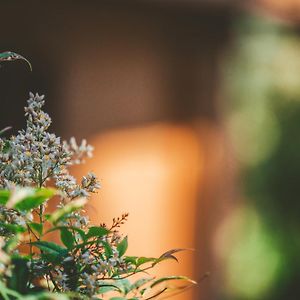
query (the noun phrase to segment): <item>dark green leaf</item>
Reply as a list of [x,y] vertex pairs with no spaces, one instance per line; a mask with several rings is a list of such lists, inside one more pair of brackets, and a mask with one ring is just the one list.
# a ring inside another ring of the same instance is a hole
[[7,142],[6,140],[3,148],[3,153],[8,153],[11,148],[10,141],[7,140]]
[[123,256],[125,253],[128,247],[128,240],[127,236],[117,245],[117,249],[119,253],[119,257]]
[[75,242],[75,240],[72,233],[67,229],[65,228],[61,228],[60,230],[60,234],[61,240],[65,246],[69,249],[72,249]]
[[42,254],[41,252],[41,256],[42,260],[53,263],[53,264],[60,263],[62,261],[63,257],[62,255],[58,255],[56,254],[43,252]]
[[46,236],[46,234],[57,230],[66,229],[73,231],[74,231],[78,232],[81,237],[81,238],[84,242],[86,240],[86,236],[85,232],[81,229],[73,226],[56,226],[48,230],[45,234]]
[[52,255],[52,256],[57,258],[60,257],[65,256],[68,252],[68,250],[67,249],[62,247],[59,245],[52,242],[44,241],[38,241],[30,243],[35,246],[41,250],[47,253]]
[[113,252],[111,247],[108,242],[104,241],[102,243],[104,248],[106,257],[109,258],[113,255]]
[[17,258],[13,258],[11,264],[12,262],[13,267],[12,271],[12,275],[9,279],[8,283],[8,287],[20,293],[24,294],[26,291],[29,278],[29,271],[27,265],[28,259],[22,258],[23,257],[19,257]]
[[28,224],[31,229],[37,233],[39,234],[37,235],[42,235],[43,231],[43,224],[39,223],[35,223],[33,222]]
[[87,239],[93,237],[102,237],[106,235],[110,232],[109,230],[103,227],[102,227],[92,226],[94,227],[90,227],[88,232],[86,236]]

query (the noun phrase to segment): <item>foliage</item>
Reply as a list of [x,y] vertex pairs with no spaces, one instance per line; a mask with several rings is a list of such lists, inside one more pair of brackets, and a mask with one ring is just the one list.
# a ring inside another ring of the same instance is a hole
[[[91,225],[83,209],[91,193],[95,193],[101,186],[95,174],[89,173],[78,182],[69,172],[70,166],[84,162],[84,158],[91,157],[93,148],[84,139],[79,145],[73,137],[69,142],[63,141],[54,134],[47,132],[52,120],[43,110],[44,96],[30,94],[25,113],[27,120],[26,128],[10,138],[0,138],[0,299],[8,300],[13,299],[101,299],[122,300],[153,299],[173,288],[169,283],[173,281],[181,280],[185,282],[184,288],[195,283],[184,276],[172,276],[161,278],[150,276],[145,272],[168,259],[177,260],[174,254],[184,249],[171,250],[156,258],[126,256],[128,238],[119,234],[119,227],[127,220],[128,214],[124,214],[119,218],[114,219],[111,227],[105,224]],[[58,242],[49,239],[51,231],[59,234]],[[57,206],[52,202],[48,205],[51,200],[60,201]],[[54,188],[49,188],[48,184],[53,184]]]

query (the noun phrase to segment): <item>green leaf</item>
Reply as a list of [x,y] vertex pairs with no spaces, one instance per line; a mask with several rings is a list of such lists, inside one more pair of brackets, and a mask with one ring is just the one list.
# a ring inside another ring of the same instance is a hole
[[13,236],[7,241],[6,242],[3,248],[4,251],[8,253],[15,249],[19,244],[19,242],[21,238],[21,234],[17,233],[19,234],[17,234]]
[[53,252],[57,253],[62,254],[66,252],[66,249],[55,243],[46,241],[34,241],[36,242],[32,242],[31,244],[37,247],[42,250],[51,253],[49,252]]
[[123,294],[126,295],[129,293],[131,285],[130,281],[127,279],[120,279],[122,280],[118,280],[119,287],[123,290]]
[[134,256],[126,256],[124,259],[126,263],[130,263],[134,265],[138,264],[137,263],[137,261],[138,257]]
[[60,259],[68,254],[68,250],[67,249],[62,247],[59,245],[52,242],[44,241],[37,241],[30,243],[46,253],[47,254],[49,254],[48,257],[54,260]]
[[24,294],[26,291],[29,278],[29,270],[27,265],[28,259],[22,258],[23,257],[19,257],[17,258],[13,258],[12,261],[13,268],[12,271],[12,275],[9,279],[8,283],[8,287],[20,293]]
[[178,260],[173,254],[183,251],[189,250],[193,250],[192,249],[176,248],[177,249],[172,249],[162,254],[154,263],[154,265],[155,265],[163,261],[168,259],[172,259],[176,261],[177,263],[178,261]]
[[6,203],[7,203],[10,196],[10,191],[8,190],[0,190],[0,205],[6,205]]
[[119,257],[123,256],[125,253],[128,247],[128,238],[127,236],[117,245],[117,249],[119,253]]
[[10,141],[6,140],[3,148],[3,153],[8,153],[10,151],[11,147]]
[[61,228],[60,230],[60,234],[61,240],[65,246],[69,249],[72,249],[75,242],[75,240],[72,233],[66,228]]
[[62,208],[57,210],[49,217],[49,221],[55,224],[59,221],[64,217],[69,214],[81,208],[86,204],[87,200],[86,198],[81,198],[73,200],[72,201],[68,203]]
[[[13,205],[13,209],[14,208],[21,211],[29,211],[40,206],[42,204],[47,200],[53,196],[54,196],[55,192],[53,189],[48,189],[43,188],[39,189],[35,189],[37,190],[31,189],[27,189],[27,190],[22,198],[17,200],[17,202]],[[24,189],[21,189],[20,192],[24,192]],[[11,197],[9,201],[8,204],[11,200]]]
[[160,256],[160,258],[164,257],[168,257],[173,254],[176,253],[183,251],[190,250],[192,249],[177,248],[176,249],[172,249],[164,253]]
[[24,57],[21,55],[14,52],[9,51],[5,51],[5,52],[0,53],[0,61],[5,61],[10,62],[16,60],[22,60],[26,62],[29,66],[31,71],[32,71],[32,67],[30,62]]
[[136,262],[136,266],[138,267],[146,263],[153,262],[155,263],[157,260],[157,258],[145,257],[139,257]]
[[[23,300],[24,298],[25,297],[14,290],[7,288],[5,284],[1,282],[0,283],[0,295],[3,297],[3,300],[9,300],[14,299]],[[0,298],[1,300],[2,300],[2,298]]]
[[1,229],[8,231],[6,232],[14,234],[21,233],[22,233],[26,231],[26,228],[25,227],[21,225],[13,224],[1,223],[0,221],[0,228],[3,228]]
[[160,278],[152,283],[150,287],[152,288],[157,285],[164,282],[174,280],[184,280],[193,284],[196,284],[196,282],[185,276],[166,276],[168,277],[164,277]]
[[113,252],[111,247],[108,242],[104,241],[102,241],[102,242],[105,252],[106,257],[109,258],[113,255]]
[[39,234],[37,235],[42,235],[43,231],[43,224],[39,223],[37,223],[31,222],[33,223],[29,223],[28,225],[31,229],[37,233]]
[[110,283],[104,282],[99,282],[100,287],[97,291],[98,294],[104,294],[108,292],[114,291],[118,291],[118,292],[122,293],[122,290],[116,285]]
[[87,240],[88,239],[92,237],[102,237],[106,235],[110,232],[109,230],[103,227],[92,226],[94,227],[90,227],[88,232],[86,236]]
[[154,279],[152,278],[143,278],[139,279],[132,284],[130,288],[130,291],[139,289],[140,287],[148,283]]
[[78,232],[81,237],[81,238],[84,242],[86,240],[86,236],[85,232],[81,229],[73,226],[56,226],[50,229],[46,232],[45,231],[45,236],[48,233],[58,230],[65,229]]

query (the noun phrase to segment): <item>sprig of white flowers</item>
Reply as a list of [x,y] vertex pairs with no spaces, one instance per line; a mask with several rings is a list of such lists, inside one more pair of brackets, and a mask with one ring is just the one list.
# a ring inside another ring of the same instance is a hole
[[36,186],[40,187],[44,186],[49,179],[54,178],[56,187],[64,192],[67,198],[74,198],[82,196],[87,196],[100,188],[100,184],[94,174],[89,174],[82,179],[82,184],[78,184],[75,178],[69,174],[68,167],[72,165],[82,163],[86,157],[92,157],[93,147],[83,140],[79,146],[73,136],[69,143],[66,141],[61,142],[61,139],[54,134],[47,131],[51,123],[51,117],[41,109],[45,103],[43,95],[30,93],[30,97],[28,101],[28,105],[25,109],[25,115],[27,118],[27,125],[25,129],[18,132],[17,136],[14,136],[7,140],[0,139],[0,188],[9,188],[14,185],[25,186]]
[[[21,299],[22,295],[39,289],[57,293],[69,293],[69,299],[102,299],[95,295],[110,292],[120,294],[125,297],[111,299],[153,299],[168,289],[166,288],[153,292],[153,288],[162,282],[177,279],[190,280],[183,276],[174,276],[156,279],[152,277],[139,279],[132,284],[126,279],[136,273],[145,272],[166,259],[178,260],[173,254],[183,249],[170,250],[158,258],[135,257],[125,256],[128,245],[127,237],[122,237],[118,231],[119,227],[127,220],[128,214],[124,214],[119,218],[115,218],[110,228],[104,224],[97,226],[91,226],[83,210],[89,196],[100,188],[100,184],[95,174],[89,173],[79,181],[69,173],[69,166],[83,163],[85,159],[92,156],[93,148],[84,139],[78,144],[73,136],[69,142],[63,141],[53,133],[48,132],[51,122],[49,115],[42,110],[45,102],[44,96],[31,93],[25,108],[26,128],[8,139],[0,138],[0,288],[0,298],[10,299],[8,295],[13,295],[13,299]],[[60,202],[55,210],[50,214],[45,213],[48,200],[56,194],[60,195]],[[44,236],[53,231],[59,231],[61,244],[50,242]],[[28,278],[20,278],[17,268],[21,265]],[[27,246],[29,254],[19,253],[19,245]],[[40,297],[29,299],[59,299],[58,295],[45,298],[42,293]],[[18,281],[17,292],[11,289],[11,282]],[[56,190],[46,188],[48,183],[55,184]]]

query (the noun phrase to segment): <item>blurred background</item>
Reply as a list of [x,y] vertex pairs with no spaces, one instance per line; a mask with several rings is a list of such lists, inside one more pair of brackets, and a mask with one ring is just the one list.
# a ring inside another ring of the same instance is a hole
[[[10,50],[21,54],[30,60],[33,66],[33,72],[22,62],[2,63],[0,69],[0,129],[11,124],[14,133],[24,126],[23,107],[30,91],[46,94],[46,108],[53,120],[52,130],[66,139],[73,136],[79,139],[86,137],[95,147],[94,158],[73,172],[79,177],[91,169],[102,181],[102,189],[91,201],[88,211],[94,223],[109,222],[126,211],[131,215],[121,231],[129,235],[129,254],[136,255],[157,256],[168,249],[180,247],[196,249],[179,255],[180,263],[169,262],[158,270],[157,274],[183,274],[200,281],[198,286],[184,294],[173,296],[173,300],[265,300],[300,299],[300,202],[298,198],[300,191],[300,137],[300,0],[254,0],[250,1],[206,0],[38,1],[0,1],[1,9],[0,52]],[[211,273],[209,277],[202,281],[205,272]]]

